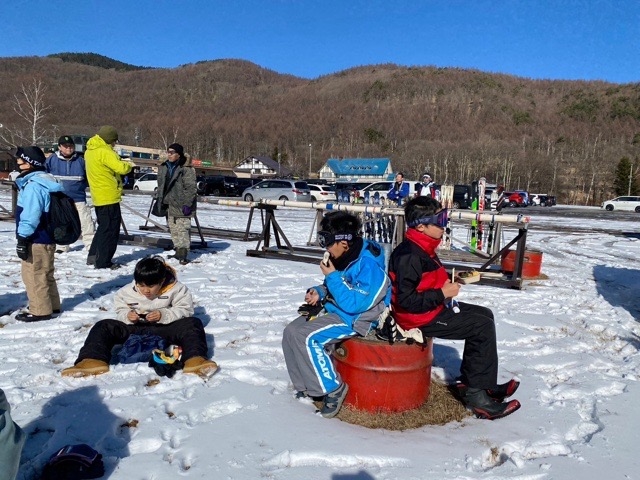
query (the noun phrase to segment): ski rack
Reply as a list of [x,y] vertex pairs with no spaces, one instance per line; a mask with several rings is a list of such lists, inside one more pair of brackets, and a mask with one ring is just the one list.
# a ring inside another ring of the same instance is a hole
[[[285,200],[264,200],[257,202],[249,202],[229,200],[216,200],[217,204],[251,208],[246,231],[250,230],[255,208],[261,212],[262,228],[256,248],[247,250],[247,256],[284,259],[309,263],[318,263],[322,257],[323,251],[314,239],[325,211],[342,210],[364,216],[368,214],[375,215],[394,215],[394,220],[390,246],[391,250],[404,239],[405,225],[403,208],[373,205],[322,202],[297,202]],[[524,260],[528,225],[530,221],[529,216],[473,211],[455,211],[450,212],[452,220],[493,222],[498,226],[514,226],[518,229],[515,237],[491,254],[479,250],[473,251],[440,250],[438,253],[446,269],[456,268],[460,271],[475,270],[481,273],[480,284],[522,289],[522,271]],[[292,246],[276,219],[277,206],[308,209],[313,208],[317,210],[314,223],[307,242],[309,248]],[[495,265],[499,260],[513,245],[517,245],[513,272],[509,275],[503,275]],[[275,245],[270,244],[272,233],[275,239]],[[497,228],[498,233],[502,232],[502,228]]]

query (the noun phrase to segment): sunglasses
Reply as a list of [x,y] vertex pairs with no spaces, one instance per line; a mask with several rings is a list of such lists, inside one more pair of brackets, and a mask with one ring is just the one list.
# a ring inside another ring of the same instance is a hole
[[448,222],[449,215],[448,214],[448,209],[444,209],[439,212],[433,215],[429,216],[421,217],[413,221],[408,223],[408,226],[414,228],[421,224],[426,225],[432,224],[442,228],[445,228]]
[[349,241],[353,240],[354,235],[350,233],[346,234],[334,234],[327,231],[318,231],[317,234],[317,240],[320,247],[324,249],[329,247],[335,243],[344,240]]

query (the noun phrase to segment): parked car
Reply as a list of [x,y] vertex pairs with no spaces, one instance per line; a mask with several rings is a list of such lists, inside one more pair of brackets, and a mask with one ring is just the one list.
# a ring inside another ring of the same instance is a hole
[[243,191],[247,188],[259,183],[263,179],[253,178],[242,178],[238,177],[236,180],[236,192],[233,196],[242,196]]
[[602,203],[601,207],[608,211],[620,210],[623,211],[634,211],[640,213],[640,196],[620,196]]
[[311,202],[310,190],[306,182],[287,179],[271,179],[264,180],[252,186],[247,188],[243,191],[242,198],[246,201],[255,201],[264,199],[287,200],[305,202]]
[[504,200],[501,204],[505,207],[523,207],[528,205],[525,202],[524,198],[520,193],[516,192],[503,192],[503,196]]
[[556,205],[556,200],[555,196],[544,194],[530,194],[529,201],[529,205],[534,206],[551,206]]
[[237,196],[239,195],[237,187],[236,177],[219,175],[209,175],[207,176],[197,176],[196,181],[197,191],[198,195],[229,196]]
[[452,207],[454,209],[467,209],[471,208],[471,204],[473,199],[473,193],[471,185],[458,184],[454,185],[454,189]]
[[[379,193],[380,199],[382,201],[386,200],[389,192],[392,187],[394,183],[393,181],[378,181],[372,183],[358,191],[358,196],[362,198],[366,197],[367,193],[372,199],[376,192]],[[405,182],[409,184],[409,199],[414,197],[416,194],[416,188],[419,183],[415,181],[405,180]]]
[[157,177],[157,173],[146,173],[139,177],[134,183],[133,190],[140,191],[144,191],[153,192],[157,191],[158,186]]
[[326,201],[333,202],[337,201],[335,189],[334,187],[329,185],[323,184],[314,184],[308,183],[309,191],[310,189],[311,200],[315,202],[322,201]]

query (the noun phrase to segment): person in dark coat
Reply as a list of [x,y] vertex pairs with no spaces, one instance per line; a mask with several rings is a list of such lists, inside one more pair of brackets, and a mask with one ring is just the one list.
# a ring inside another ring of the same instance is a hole
[[405,220],[408,227],[404,241],[395,248],[390,258],[389,273],[392,284],[392,306],[393,316],[400,327],[405,330],[418,328],[424,337],[431,337],[465,341],[458,390],[466,406],[480,418],[495,419],[511,414],[521,406],[517,400],[503,401],[514,393],[519,385],[518,381],[513,379],[504,384],[497,384],[498,360],[495,325],[493,312],[486,307],[452,300],[459,294],[460,284],[451,280],[436,252],[442,238],[447,221],[447,212],[438,201],[430,197],[420,196],[409,201],[405,208]]
[[191,217],[196,213],[197,193],[195,168],[187,165],[187,159],[182,145],[175,143],[169,146],[167,150],[168,159],[158,168],[158,183],[157,202],[167,209],[167,220],[175,252],[173,256],[182,264],[188,263],[188,255],[191,243],[190,239]]

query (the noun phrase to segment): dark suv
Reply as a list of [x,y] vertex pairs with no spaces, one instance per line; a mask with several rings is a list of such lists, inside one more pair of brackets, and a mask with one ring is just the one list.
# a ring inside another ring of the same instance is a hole
[[227,196],[238,196],[236,177],[230,176],[212,175],[210,176],[197,176],[197,191],[198,195]]

